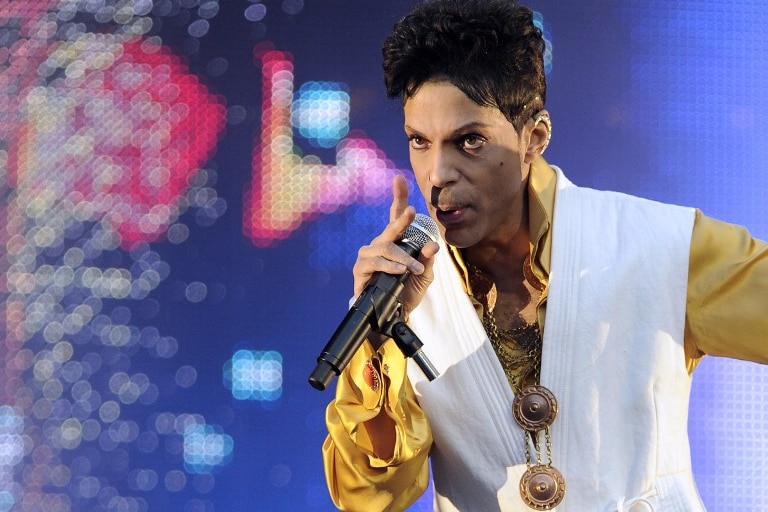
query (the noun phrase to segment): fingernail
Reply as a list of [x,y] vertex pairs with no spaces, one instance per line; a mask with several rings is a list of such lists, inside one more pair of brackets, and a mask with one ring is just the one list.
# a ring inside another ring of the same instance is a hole
[[424,271],[424,265],[419,262],[414,262],[411,266],[411,272],[416,273],[420,273]]

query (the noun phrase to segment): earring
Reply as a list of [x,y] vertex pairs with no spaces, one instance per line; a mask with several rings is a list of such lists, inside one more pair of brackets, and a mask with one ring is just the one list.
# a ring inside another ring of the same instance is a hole
[[541,150],[540,154],[544,155],[543,154],[547,148],[550,142],[552,134],[552,125],[551,120],[548,114],[544,112],[540,112],[533,117],[535,127],[539,122],[543,122],[546,126],[547,132],[546,140]]

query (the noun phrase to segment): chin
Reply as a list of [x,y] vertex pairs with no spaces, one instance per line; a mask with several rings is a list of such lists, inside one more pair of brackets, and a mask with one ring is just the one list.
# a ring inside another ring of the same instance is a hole
[[441,229],[443,237],[448,244],[457,248],[462,249],[470,247],[476,244],[478,240],[473,236],[468,236],[458,230],[454,230],[446,229],[441,226]]

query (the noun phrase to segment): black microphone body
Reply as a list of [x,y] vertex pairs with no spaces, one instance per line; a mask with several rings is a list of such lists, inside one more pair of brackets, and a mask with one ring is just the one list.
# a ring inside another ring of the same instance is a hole
[[[318,357],[316,367],[309,377],[310,384],[317,389],[324,390],[333,378],[341,373],[361,345],[372,331],[378,331],[391,321],[399,311],[399,296],[411,272],[400,274],[391,274],[377,272],[352,306]],[[416,259],[425,244],[430,240],[436,240],[438,231],[434,221],[426,215],[419,214],[396,244]]]

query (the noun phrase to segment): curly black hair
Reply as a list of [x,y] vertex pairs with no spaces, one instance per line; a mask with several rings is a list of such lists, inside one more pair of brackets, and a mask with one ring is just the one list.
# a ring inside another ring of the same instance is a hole
[[546,96],[546,82],[543,57],[545,44],[540,29],[533,24],[533,13],[529,8],[518,5],[512,0],[429,0],[415,6],[411,12],[397,22],[382,46],[384,76],[387,95],[391,98],[401,97],[405,101],[417,91],[422,84],[430,80],[447,80],[461,90],[471,99],[480,105],[497,107],[519,132],[531,115],[543,108]]

